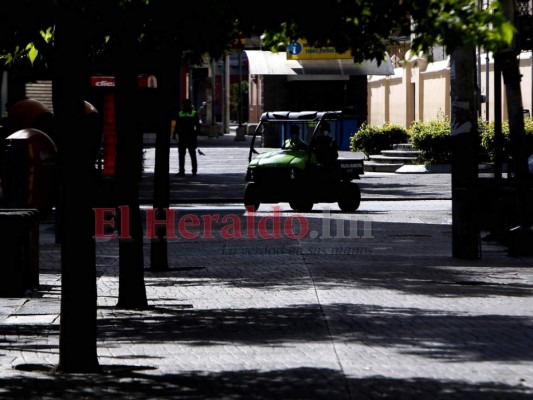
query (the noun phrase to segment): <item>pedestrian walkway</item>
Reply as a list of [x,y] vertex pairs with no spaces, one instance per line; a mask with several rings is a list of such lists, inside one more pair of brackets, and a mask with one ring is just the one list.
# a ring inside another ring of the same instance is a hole
[[[150,307],[145,310],[127,310],[116,308],[118,292],[118,246],[116,240],[97,241],[98,299],[98,355],[104,374],[51,374],[58,360],[60,280],[60,246],[52,241],[51,225],[41,227],[40,290],[23,298],[0,298],[0,399],[394,399],[525,399],[533,397],[533,269],[533,258],[508,256],[504,247],[483,242],[481,260],[461,260],[451,257],[451,201],[445,175],[425,174],[423,179],[393,174],[365,174],[360,181],[364,198],[357,213],[345,214],[323,203],[310,213],[294,214],[286,204],[264,205],[252,216],[245,212],[237,190],[247,146],[224,137],[228,146],[215,146],[202,141],[198,176],[172,177],[172,200],[178,219],[197,217],[200,224],[176,231],[176,238],[168,242],[169,271],[150,271],[150,242],[145,241],[145,283]],[[147,151],[146,166],[153,162]],[[413,207],[413,197],[423,200]]]

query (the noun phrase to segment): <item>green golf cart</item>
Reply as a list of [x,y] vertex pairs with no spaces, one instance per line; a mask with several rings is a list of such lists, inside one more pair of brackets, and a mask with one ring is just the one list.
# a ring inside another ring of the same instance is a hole
[[[257,210],[261,203],[269,203],[288,202],[291,208],[296,211],[306,212],[311,211],[315,203],[338,203],[339,208],[345,212],[352,212],[358,209],[361,199],[360,187],[352,180],[359,179],[364,172],[363,158],[339,158],[336,143],[331,136],[331,130],[339,127],[342,122],[342,111],[305,111],[297,112],[281,111],[263,113],[251,140],[244,196],[244,204],[247,209]],[[261,135],[264,147],[267,142],[272,147],[260,153],[255,147],[256,137]]]

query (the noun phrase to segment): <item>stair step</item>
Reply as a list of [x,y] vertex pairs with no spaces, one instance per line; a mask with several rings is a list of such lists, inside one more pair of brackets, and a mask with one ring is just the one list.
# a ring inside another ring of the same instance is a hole
[[370,154],[369,159],[377,163],[385,163],[400,164],[400,167],[402,164],[409,163],[416,163],[418,159],[418,157],[398,157],[394,156],[394,157],[382,155],[371,155]]
[[378,163],[371,161],[365,161],[364,166],[364,171],[367,172],[388,172],[392,173],[394,172],[403,166],[403,164],[391,163]]
[[421,152],[417,150],[412,150],[403,149],[399,150],[382,150],[381,153],[383,155],[395,157],[417,157],[419,156]]
[[394,144],[393,147],[394,150],[412,150],[413,148],[413,147],[412,143],[408,142],[406,143],[402,143]]

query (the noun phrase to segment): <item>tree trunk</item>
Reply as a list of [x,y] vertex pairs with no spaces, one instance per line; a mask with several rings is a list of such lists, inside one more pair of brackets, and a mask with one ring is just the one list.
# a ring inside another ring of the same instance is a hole
[[505,87],[509,116],[509,134],[511,159],[511,168],[513,175],[513,181],[516,192],[516,207],[519,223],[522,228],[526,228],[530,226],[527,215],[527,187],[528,165],[527,161],[529,155],[527,151],[522,99],[520,82],[521,78],[518,56],[520,52],[513,50],[509,50],[499,53],[496,57],[500,63]]
[[452,165],[452,257],[468,259],[475,259],[480,257],[478,202],[477,196],[478,179],[478,137],[476,103],[475,52],[473,48],[459,47],[451,54],[450,76],[451,80],[451,107]]
[[136,37],[134,29],[129,29],[127,20],[121,32],[117,62],[116,91],[117,154],[116,173],[116,196],[118,203],[118,214],[122,223],[127,222],[129,229],[124,229],[131,237],[119,237],[119,290],[117,307],[133,309],[147,307],[147,302],[144,275],[143,231],[139,200],[139,187],[142,171],[142,133],[138,128],[136,117],[139,112],[136,97],[138,89],[138,81],[136,63]]
[[[165,220],[167,216],[166,210],[169,206],[169,161],[170,143],[171,123],[174,112],[172,109],[173,103],[173,91],[176,86],[176,77],[179,69],[175,67],[174,57],[176,56],[176,52],[168,48],[168,51],[164,51],[168,56],[159,61],[158,87],[157,91],[158,107],[160,114],[158,118],[156,137],[156,151],[155,160],[153,204],[157,220]],[[169,269],[168,261],[167,230],[165,224],[158,224],[155,228],[156,237],[151,239],[151,270],[156,271],[163,271]]]
[[[495,59],[501,67],[505,88],[509,113],[509,132],[511,160],[510,165],[512,176],[512,181],[515,191],[515,213],[518,226],[511,228],[509,239],[509,254],[514,256],[527,255],[531,253],[530,249],[532,232],[531,223],[528,212],[529,205],[527,200],[528,158],[524,121],[522,96],[520,83],[521,77],[519,65],[520,43],[522,38],[515,36],[511,46],[495,55]],[[511,22],[515,23],[516,9],[517,3],[512,0],[500,0],[505,15]]]
[[61,214],[60,222],[61,263],[62,281],[58,371],[73,373],[94,372],[100,371],[97,356],[96,334],[97,318],[97,298],[93,203],[95,186],[94,163],[91,134],[84,125],[84,90],[88,83],[86,41],[83,34],[88,30],[77,9],[67,10],[65,5],[55,27],[55,59],[53,85],[53,101],[59,139],[58,144],[61,190],[60,203],[57,211]]

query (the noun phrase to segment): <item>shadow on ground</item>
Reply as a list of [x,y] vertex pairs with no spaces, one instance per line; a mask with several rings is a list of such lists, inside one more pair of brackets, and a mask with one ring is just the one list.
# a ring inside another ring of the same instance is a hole
[[[315,368],[301,368],[267,371],[247,370],[213,373],[189,372],[181,374],[170,374],[154,375],[150,373],[151,368],[141,366],[131,367],[116,365],[104,366],[104,374],[70,375],[52,375],[45,373],[29,376],[21,371],[20,376],[0,380],[3,396],[12,400],[25,399],[60,398],[65,400],[87,398],[112,399],[273,399],[387,399],[494,400],[498,399],[515,400],[531,399],[531,393],[518,386],[509,386],[490,383],[474,384],[458,381],[447,381],[435,379],[392,379],[379,376],[372,376],[365,378],[346,378],[336,370]],[[24,365],[20,369],[43,369],[38,366]]]

